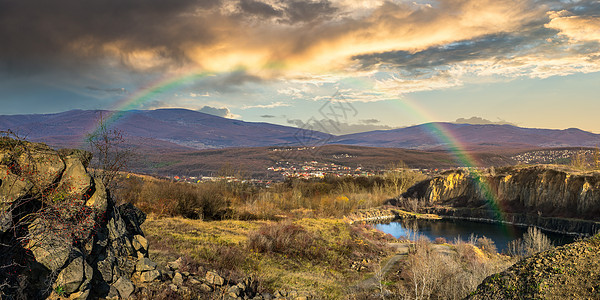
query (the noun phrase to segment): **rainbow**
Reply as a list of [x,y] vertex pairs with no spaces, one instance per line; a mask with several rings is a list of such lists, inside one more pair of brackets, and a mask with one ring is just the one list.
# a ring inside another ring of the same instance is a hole
[[[423,124],[429,134],[445,145],[448,150],[461,167],[474,168],[480,168],[480,165],[474,156],[469,152],[461,141],[456,137],[452,131],[445,127],[443,123],[436,122],[436,117],[431,114],[425,109],[420,106],[414,101],[409,98],[405,97],[397,100],[403,107],[411,112],[413,116],[421,117]],[[482,179],[477,171],[471,171],[472,176],[486,202],[493,211],[501,225],[505,225],[506,218],[504,211],[499,205],[500,202],[498,196],[490,185]],[[509,231],[511,228],[503,226],[504,231]]]
[[[147,101],[155,99],[158,95],[199,79],[215,75],[214,73],[202,72],[192,72],[160,79],[149,84],[130,95],[115,103],[109,110],[109,116],[103,116],[102,120],[97,120],[86,132],[93,134],[97,133],[103,122],[106,127],[115,122],[122,116],[124,111],[135,109]],[[462,142],[447,128],[441,123],[436,122],[437,118],[428,111],[420,106],[414,101],[407,97],[398,98],[396,95],[392,97],[407,111],[418,118],[432,136],[445,145],[448,150],[460,166],[470,168],[478,168],[479,164],[470,152],[466,150]],[[503,211],[498,205],[497,196],[492,188],[484,181],[480,178],[476,171],[472,173],[486,201],[493,210],[500,221],[505,219]],[[360,84],[361,80],[353,80],[351,82]],[[374,86],[370,82],[368,86]],[[383,94],[389,94],[383,91]]]
[[175,76],[165,77],[158,80],[154,81],[126,97],[118,101],[111,107],[107,111],[107,115],[104,115],[93,122],[85,132],[84,137],[97,134],[103,125],[107,127],[114,123],[122,117],[125,111],[138,108],[147,101],[155,99],[162,93],[172,90],[185,84],[192,83],[196,80],[210,76],[214,76],[214,73],[202,72],[190,72],[183,74],[179,74]]

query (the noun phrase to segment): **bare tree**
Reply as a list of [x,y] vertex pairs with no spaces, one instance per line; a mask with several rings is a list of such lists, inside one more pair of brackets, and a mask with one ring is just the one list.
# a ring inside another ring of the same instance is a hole
[[89,145],[89,149],[93,156],[90,166],[92,167],[92,173],[94,177],[101,179],[104,186],[111,190],[116,189],[116,178],[120,172],[126,169],[133,154],[131,149],[127,147],[123,132],[121,130],[110,128],[101,112],[99,126],[94,132],[87,135],[86,139]]

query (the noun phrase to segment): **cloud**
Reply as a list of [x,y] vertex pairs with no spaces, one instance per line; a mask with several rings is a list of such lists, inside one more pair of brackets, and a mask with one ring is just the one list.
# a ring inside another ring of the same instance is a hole
[[340,135],[371,131],[378,130],[389,130],[394,128],[386,125],[365,124],[362,119],[358,124],[354,123],[338,122],[331,119],[323,119],[319,120],[312,118],[308,120],[292,119],[288,119],[287,123],[295,126],[301,128],[309,129],[331,134],[334,135]]
[[275,17],[281,17],[283,14],[283,12],[266,3],[258,1],[248,0],[240,0],[240,9],[245,13],[255,15],[266,18]]
[[548,28],[559,30],[560,34],[566,36],[575,41],[600,41],[600,16],[576,16],[570,15],[570,13],[566,11],[551,13],[551,21],[545,25]]
[[95,92],[97,92],[109,94],[119,94],[119,95],[123,94],[127,94],[129,92],[124,88],[102,88],[90,86],[86,86],[85,89]]
[[271,115],[262,115],[259,117],[264,118],[274,118],[277,116]]
[[256,105],[246,106],[242,107],[242,109],[261,108],[267,108],[284,107],[291,106],[291,104],[278,101],[273,103],[262,105]]
[[381,121],[376,119],[368,119],[364,120],[360,120],[359,122],[362,124],[377,124],[381,123]]
[[463,124],[484,125],[489,124],[502,125],[510,125],[517,126],[513,123],[511,123],[504,120],[499,119],[499,120],[495,122],[479,117],[474,116],[468,119],[462,118],[456,119],[453,123],[459,124]]
[[[425,3],[421,1],[280,0],[193,0],[152,1],[142,0],[55,0],[51,1],[19,0],[0,0],[0,78],[37,77],[44,73],[51,74],[41,79],[69,76],[91,78],[92,83],[77,84],[77,88],[99,86],[120,86],[123,79],[134,78],[127,88],[133,90],[159,78],[178,78],[183,75],[206,72],[216,74],[182,86],[186,93],[216,96],[228,94],[244,99],[254,96],[252,88],[268,96],[279,92],[295,99],[323,99],[328,93],[319,93],[320,85],[339,85],[343,88],[345,79],[362,78],[373,83],[368,86],[348,87],[348,101],[378,101],[398,98],[402,94],[426,90],[451,88],[484,77],[500,80],[522,77],[544,78],[553,76],[600,71],[600,19],[600,3],[590,0],[573,1],[495,0],[441,0]],[[289,86],[282,87],[279,82],[286,82]]]
[[226,118],[233,118],[240,117],[231,113],[231,112],[228,108],[224,107],[225,108],[219,108],[208,106],[203,106],[202,108],[197,111],[201,112],[206,113],[208,114]]

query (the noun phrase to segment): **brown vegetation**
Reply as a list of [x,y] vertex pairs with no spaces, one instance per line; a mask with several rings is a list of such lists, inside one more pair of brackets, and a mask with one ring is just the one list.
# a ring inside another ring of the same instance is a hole
[[322,180],[303,180],[297,179],[273,184],[269,187],[258,187],[248,183],[222,181],[200,183],[196,184],[175,182],[164,180],[150,180],[135,176],[122,179],[121,188],[116,191],[116,198],[134,204],[144,211],[162,216],[182,216],[187,218],[213,220],[226,218],[248,220],[275,220],[283,217],[304,216],[330,216],[341,217],[356,210],[381,206],[386,200],[397,195],[396,191],[401,191],[426,177],[417,172],[403,170],[382,176],[364,177],[337,177],[327,176]]

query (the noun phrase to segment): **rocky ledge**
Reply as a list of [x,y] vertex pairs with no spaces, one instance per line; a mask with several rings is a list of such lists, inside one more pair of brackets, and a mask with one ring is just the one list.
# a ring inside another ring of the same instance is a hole
[[116,206],[101,180],[91,176],[86,168],[91,158],[90,153],[78,150],[67,150],[55,151],[44,145],[29,143],[0,137],[0,294],[2,299],[25,299],[58,298],[80,299],[97,298],[128,298],[135,290],[135,282],[149,282],[160,278],[163,274],[148,257],[148,243],[140,227],[145,220],[145,214],[130,204]]
[[517,263],[505,271],[488,277],[480,284],[475,292],[466,299],[600,299],[600,235],[588,239],[536,254]]
[[517,166],[474,171],[460,170],[449,171],[419,183],[397,198],[389,200],[388,204],[400,206],[422,213],[430,213],[448,217],[486,221],[502,220],[504,222],[540,227],[551,231],[592,235],[600,229],[600,172],[580,172],[556,166]]

